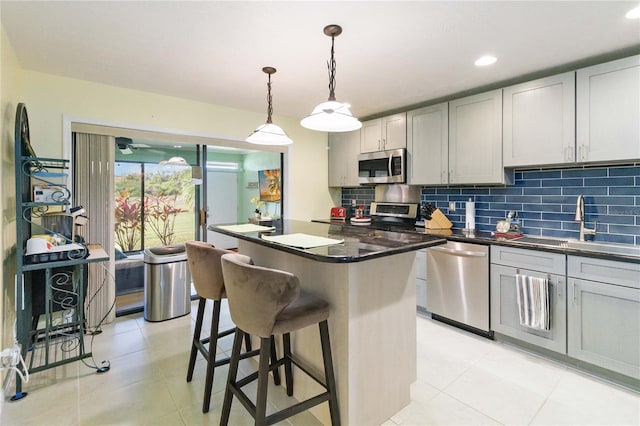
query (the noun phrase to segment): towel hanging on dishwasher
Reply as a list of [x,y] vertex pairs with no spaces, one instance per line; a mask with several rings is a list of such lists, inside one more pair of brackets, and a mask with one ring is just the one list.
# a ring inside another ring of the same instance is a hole
[[521,325],[531,328],[543,330],[550,330],[550,300],[549,283],[548,279],[529,276],[522,274],[516,274],[516,284],[519,319]]

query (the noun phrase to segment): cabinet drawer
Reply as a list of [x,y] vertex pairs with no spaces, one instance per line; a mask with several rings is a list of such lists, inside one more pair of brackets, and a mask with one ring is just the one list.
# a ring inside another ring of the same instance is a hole
[[566,257],[564,254],[548,252],[536,250],[522,249],[503,246],[491,245],[491,263],[501,265],[553,274],[565,275],[566,269]]
[[640,264],[576,256],[569,255],[568,258],[568,276],[571,277],[619,285],[633,288],[640,289]]

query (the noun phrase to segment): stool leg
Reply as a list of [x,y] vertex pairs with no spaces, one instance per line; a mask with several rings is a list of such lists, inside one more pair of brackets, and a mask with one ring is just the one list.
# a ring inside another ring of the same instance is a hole
[[206,299],[200,297],[199,299],[198,308],[194,333],[192,343],[189,362],[187,377],[186,381],[189,382],[192,380],[195,363],[198,350],[198,347],[204,314],[205,307],[206,303]]
[[284,352],[283,356],[285,360],[284,366],[285,370],[286,392],[288,396],[293,396],[293,382],[292,371],[291,352],[290,333],[285,333],[283,336],[283,344]]
[[322,349],[326,383],[328,392],[330,393],[329,406],[332,425],[337,426],[341,424],[336,391],[336,384],[334,374],[330,341],[327,321],[326,320],[319,323],[319,327]]
[[245,345],[246,352],[250,352],[252,350],[251,339],[249,334],[245,333],[244,335]]
[[221,300],[214,300],[214,306],[212,316],[211,326],[209,347],[207,359],[207,366],[204,397],[203,404],[203,413],[207,413],[210,407],[211,393],[215,370],[215,361],[217,349],[218,333],[220,313],[221,304]]
[[271,342],[271,338],[261,338],[258,375],[258,385],[256,397],[256,404],[255,425],[265,425],[267,397],[269,365]]
[[[275,336],[272,335],[270,338],[270,349],[271,363],[274,364],[278,361],[276,350],[275,340]],[[275,368],[273,371],[273,377],[275,386],[276,385],[280,385],[281,381],[280,379],[279,368]]]
[[228,375],[220,421],[220,426],[227,426],[233,399],[233,395],[231,388],[236,386],[236,381],[241,348],[244,332],[238,328],[236,328],[230,361]]

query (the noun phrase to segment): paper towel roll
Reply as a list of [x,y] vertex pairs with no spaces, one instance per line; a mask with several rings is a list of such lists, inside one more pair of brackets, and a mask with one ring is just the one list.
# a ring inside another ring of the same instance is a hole
[[465,221],[465,228],[468,230],[475,230],[475,202],[473,202],[470,198],[470,200],[466,202]]

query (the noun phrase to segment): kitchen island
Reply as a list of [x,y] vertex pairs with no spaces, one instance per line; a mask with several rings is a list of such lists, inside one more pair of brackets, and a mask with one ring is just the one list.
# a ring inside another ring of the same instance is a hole
[[[329,325],[341,418],[343,425],[373,425],[383,423],[410,402],[410,384],[416,380],[416,313],[415,250],[446,243],[445,239],[439,236],[390,232],[339,224],[327,224],[285,220],[277,223],[272,232],[239,232],[226,227],[212,226],[209,230],[238,238],[239,252],[250,256],[257,265],[289,271],[299,277],[303,289],[327,300],[331,306]],[[295,333],[292,338],[293,352],[322,372],[322,359],[317,327],[309,327]],[[334,240],[335,244],[304,248],[288,245],[265,239],[271,236],[289,236],[293,234]],[[294,396],[303,399],[318,393],[321,388],[304,374],[297,374],[294,368]],[[326,403],[312,409],[313,414],[325,424],[331,424]]]

